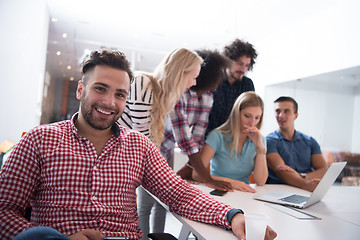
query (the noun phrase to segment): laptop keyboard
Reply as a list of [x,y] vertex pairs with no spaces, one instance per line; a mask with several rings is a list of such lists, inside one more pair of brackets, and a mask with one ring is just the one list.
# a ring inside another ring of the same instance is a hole
[[306,201],[309,197],[301,195],[294,194],[287,197],[279,199],[283,201],[284,201],[298,204]]

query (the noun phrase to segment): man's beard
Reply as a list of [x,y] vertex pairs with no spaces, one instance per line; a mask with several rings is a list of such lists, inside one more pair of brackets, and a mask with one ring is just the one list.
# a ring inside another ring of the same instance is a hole
[[234,76],[236,75],[233,73],[234,72],[229,69],[230,76],[237,81],[241,81],[244,75],[244,73],[241,74],[243,75],[239,78]]
[[[110,110],[114,112],[113,117],[112,119],[104,120],[102,121],[101,119],[97,120],[92,116],[93,111],[96,111],[93,107],[88,104],[85,98],[85,93],[82,97],[81,102],[81,112],[85,120],[89,125],[95,129],[100,130],[105,130],[111,127],[117,121],[121,114],[116,110]],[[104,107],[100,108],[106,109],[108,109]]]

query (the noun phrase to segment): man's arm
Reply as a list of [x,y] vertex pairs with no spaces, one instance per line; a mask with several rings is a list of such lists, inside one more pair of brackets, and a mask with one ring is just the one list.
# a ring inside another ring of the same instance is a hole
[[[203,182],[209,187],[221,190],[230,191],[232,191],[233,187],[230,181],[228,181],[224,178],[218,178],[210,175],[210,174],[207,168],[209,167],[210,161],[214,155],[216,153],[215,152],[210,145],[206,144],[205,144],[200,154],[198,152],[193,160],[196,164],[201,165],[197,163],[200,162],[202,166],[197,166],[197,168],[193,165],[194,171],[192,171],[192,178],[196,181]],[[198,171],[203,171],[203,175]],[[211,178],[207,180],[206,179],[206,178]],[[215,182],[216,184],[213,183]]]
[[231,184],[228,182],[220,180],[217,180],[213,179],[201,160],[200,154],[199,152],[189,156],[189,161],[201,180],[209,187],[217,189],[224,190],[228,191],[233,189]]
[[27,229],[36,226],[24,218],[25,209],[28,205],[35,186],[37,177],[38,167],[35,160],[38,159],[37,148],[40,144],[32,135],[32,131],[30,131],[20,139],[19,143],[15,145],[7,160],[1,170],[0,175],[0,239],[10,239],[19,233]]
[[328,167],[327,166],[325,159],[323,158],[322,154],[313,154],[311,157],[312,166],[314,170],[313,172],[307,173],[305,178],[308,179],[313,179],[317,178],[321,179],[326,172]]
[[310,191],[313,191],[317,185],[319,181],[318,179],[306,179],[301,176],[297,171],[286,165],[282,158],[281,157],[278,153],[271,153],[267,154],[267,161],[269,168],[273,170],[277,176],[288,184],[297,187]]
[[[174,137],[179,147],[182,151],[187,153],[189,160],[188,164],[192,166],[197,172],[199,176],[206,185],[210,187],[222,190],[232,190],[231,184],[213,179],[202,162],[199,151],[203,145],[204,137],[208,122],[208,117],[212,104],[212,99],[207,99],[205,95],[203,98],[202,107],[198,109],[192,110],[189,114],[195,115],[197,120],[191,128],[189,125],[188,116],[185,110],[185,106],[192,106],[193,103],[190,102],[189,98],[191,98],[191,92],[186,92],[175,106],[174,110],[169,114],[172,122]],[[186,166],[177,173],[181,176],[190,177],[191,171]]]
[[212,178],[216,179],[214,180],[219,180],[224,181],[230,183],[233,188],[234,189],[240,191],[246,192],[250,192],[254,193],[256,192],[254,188],[253,188],[249,185],[246,183],[242,181],[236,180],[229,178],[225,177],[213,176],[212,174]]

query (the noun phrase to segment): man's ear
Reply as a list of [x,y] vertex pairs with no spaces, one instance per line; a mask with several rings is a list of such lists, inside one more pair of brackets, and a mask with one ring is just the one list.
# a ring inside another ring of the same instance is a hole
[[81,95],[83,90],[84,90],[84,84],[82,80],[80,80],[79,79],[77,88],[76,93],[76,97],[79,101],[81,99]]
[[298,112],[297,114],[296,112],[294,120],[296,120],[298,116]]

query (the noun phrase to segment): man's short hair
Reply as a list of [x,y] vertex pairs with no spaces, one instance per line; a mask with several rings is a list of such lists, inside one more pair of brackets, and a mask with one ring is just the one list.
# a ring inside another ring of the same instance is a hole
[[223,54],[232,60],[235,61],[240,57],[245,56],[250,58],[251,60],[248,70],[252,70],[256,59],[258,54],[257,53],[253,46],[253,45],[248,42],[243,41],[239,39],[235,39],[231,44],[225,46],[223,52]]
[[282,96],[278,98],[274,101],[274,103],[281,102],[292,102],[294,107],[294,113],[298,113],[298,104],[292,97],[286,96]]
[[86,74],[91,71],[98,65],[107,66],[121,70],[122,70],[128,73],[130,81],[130,84],[133,80],[133,74],[130,68],[130,63],[126,58],[125,54],[117,50],[102,49],[100,50],[93,50],[90,55],[88,59],[83,62],[81,70],[82,78],[83,81],[86,81]]

